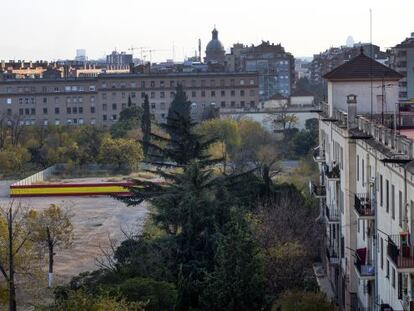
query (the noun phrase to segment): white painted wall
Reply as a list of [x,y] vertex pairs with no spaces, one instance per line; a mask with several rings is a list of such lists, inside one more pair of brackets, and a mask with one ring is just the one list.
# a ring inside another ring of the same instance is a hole
[[[346,100],[348,95],[352,94],[357,95],[357,113],[371,113],[371,81],[350,81],[336,82],[328,81],[328,102],[331,107],[347,112],[347,107]],[[398,103],[398,81],[384,81],[385,89],[384,111],[393,112],[395,108],[395,104]],[[382,87],[383,83],[380,81],[373,81],[372,84],[373,113],[381,113],[382,109],[382,103],[381,98],[377,96],[383,94]]]
[[300,106],[300,107],[308,105],[312,105],[314,102],[314,97],[312,96],[291,96],[290,99],[290,105],[293,106]]

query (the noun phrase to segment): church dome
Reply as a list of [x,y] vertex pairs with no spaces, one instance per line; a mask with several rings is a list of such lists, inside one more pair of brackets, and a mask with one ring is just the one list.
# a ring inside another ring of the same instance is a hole
[[207,44],[206,49],[206,53],[211,52],[219,52],[224,51],[224,47],[218,38],[218,32],[215,28],[212,32],[212,40]]
[[207,44],[206,49],[206,60],[207,62],[211,62],[224,63],[225,52],[223,44],[222,44],[218,38],[218,31],[214,28],[212,32],[212,40]]

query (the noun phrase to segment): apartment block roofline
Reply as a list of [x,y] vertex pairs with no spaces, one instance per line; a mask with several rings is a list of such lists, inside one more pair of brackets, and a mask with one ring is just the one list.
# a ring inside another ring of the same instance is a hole
[[379,81],[383,80],[392,81],[397,81],[404,77],[403,75],[365,55],[362,48],[359,55],[329,72],[322,77],[329,81],[367,81],[372,80]]

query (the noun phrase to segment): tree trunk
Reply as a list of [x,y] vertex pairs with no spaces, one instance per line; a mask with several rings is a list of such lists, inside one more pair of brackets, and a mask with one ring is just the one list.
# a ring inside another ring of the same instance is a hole
[[14,263],[13,244],[13,224],[12,209],[10,206],[9,211],[8,231],[9,235],[9,288],[9,311],[16,311],[16,295],[15,291],[14,274]]
[[48,283],[48,287],[51,288],[53,283],[53,270],[54,252],[54,247],[53,242],[51,238],[49,227],[46,228],[47,232],[48,245],[49,257],[49,264]]

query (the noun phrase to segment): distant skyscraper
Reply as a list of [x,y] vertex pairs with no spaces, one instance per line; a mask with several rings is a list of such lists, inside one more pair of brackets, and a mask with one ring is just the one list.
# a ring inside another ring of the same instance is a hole
[[353,47],[355,42],[354,41],[353,37],[352,36],[348,36],[346,42],[346,46],[351,48]]
[[81,62],[85,62],[87,59],[86,54],[86,50],[84,49],[77,49],[76,51],[76,55],[75,60]]
[[106,60],[107,65],[109,65],[113,68],[123,68],[129,66],[132,62],[133,64],[133,55],[131,54],[127,54],[126,52],[122,52],[118,53],[117,51],[113,51],[110,55],[107,55]]

